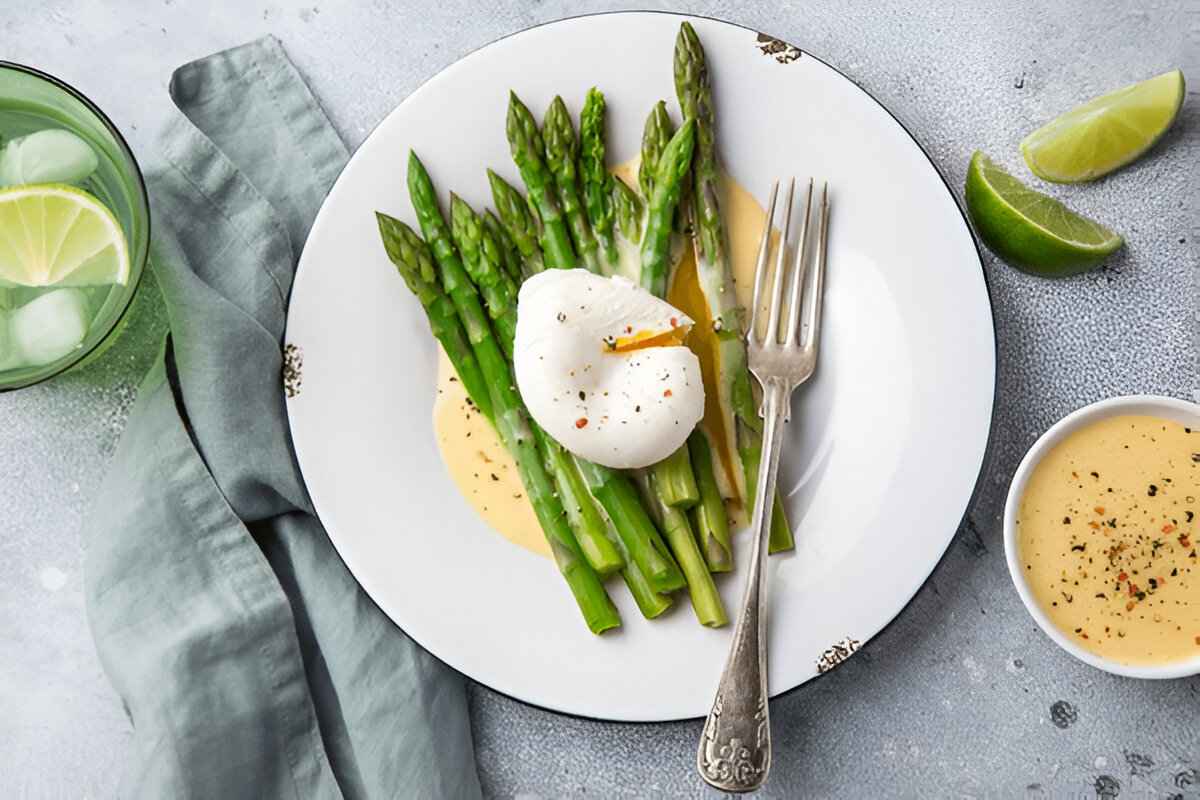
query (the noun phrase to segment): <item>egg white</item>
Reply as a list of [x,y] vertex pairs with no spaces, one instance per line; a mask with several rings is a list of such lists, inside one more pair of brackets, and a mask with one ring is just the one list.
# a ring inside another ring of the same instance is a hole
[[[596,463],[620,469],[645,467],[662,460],[681,446],[704,414],[704,392],[698,358],[685,346],[673,343],[692,325],[692,319],[622,276],[604,277],[582,270],[550,270],[527,279],[519,292],[514,358],[516,384],[531,415],[549,434],[571,452]],[[665,333],[670,342],[623,351],[630,341],[650,338]]]

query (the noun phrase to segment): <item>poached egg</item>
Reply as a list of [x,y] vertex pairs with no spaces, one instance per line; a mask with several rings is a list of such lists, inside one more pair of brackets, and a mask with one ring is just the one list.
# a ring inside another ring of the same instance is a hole
[[533,419],[570,452],[601,465],[622,469],[645,467],[662,460],[682,446],[704,413],[705,397],[699,360],[682,342],[694,322],[679,310],[622,276],[605,277],[580,269],[567,270],[549,269],[526,280],[519,291],[513,365],[518,389]]

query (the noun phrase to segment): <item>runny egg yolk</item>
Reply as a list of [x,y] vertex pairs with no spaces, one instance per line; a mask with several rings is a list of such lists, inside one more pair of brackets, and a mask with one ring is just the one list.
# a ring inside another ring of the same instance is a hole
[[676,324],[672,325],[671,329],[663,331],[639,330],[628,335],[617,337],[614,346],[610,348],[613,352],[627,352],[654,347],[673,346],[684,344],[691,326],[685,326]]
[[687,247],[675,270],[668,292],[668,302],[692,318],[694,323],[686,337],[686,344],[696,355],[700,364],[705,395],[704,413],[701,424],[707,430],[731,489],[736,495],[738,483],[734,458],[729,447],[730,438],[720,404],[718,382],[720,366],[720,347],[707,301],[700,286],[695,257],[691,247]]

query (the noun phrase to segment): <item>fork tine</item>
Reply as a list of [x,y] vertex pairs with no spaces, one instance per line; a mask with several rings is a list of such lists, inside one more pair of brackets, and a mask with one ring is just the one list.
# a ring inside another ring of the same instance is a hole
[[828,186],[827,181],[823,187],[819,214],[817,240],[816,244],[817,250],[814,259],[814,271],[811,288],[806,299],[805,319],[804,326],[807,332],[804,348],[812,353],[815,359],[819,342],[821,315],[823,300],[823,283],[826,266],[828,217],[829,217]]
[[746,334],[748,340],[756,341],[758,327],[761,292],[769,258],[771,234],[773,227],[774,214],[779,184],[777,180],[773,182],[765,218],[766,222],[760,243],[756,262],[754,283],[749,325]]
[[789,294],[787,326],[783,343],[789,345],[799,345],[797,334],[801,309],[801,292],[805,281],[806,265],[808,253],[808,230],[812,204],[813,190],[813,179],[810,178],[807,191],[798,243],[792,272],[790,277],[791,283]]
[[796,179],[792,178],[789,184],[784,213],[784,226],[776,261],[772,284],[771,302],[768,312],[768,326],[764,341],[767,346],[777,343],[782,301],[782,290],[785,277],[785,268],[786,246],[790,233],[793,199]]

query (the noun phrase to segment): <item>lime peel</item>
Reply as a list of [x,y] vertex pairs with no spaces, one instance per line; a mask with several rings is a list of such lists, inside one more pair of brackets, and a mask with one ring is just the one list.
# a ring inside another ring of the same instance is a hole
[[1009,264],[1034,274],[1056,277],[1080,273],[1096,266],[1124,244],[1122,237],[1101,225],[1073,212],[1057,200],[1026,187],[978,151],[973,155],[968,171],[965,190],[968,213],[981,238],[990,249]]

